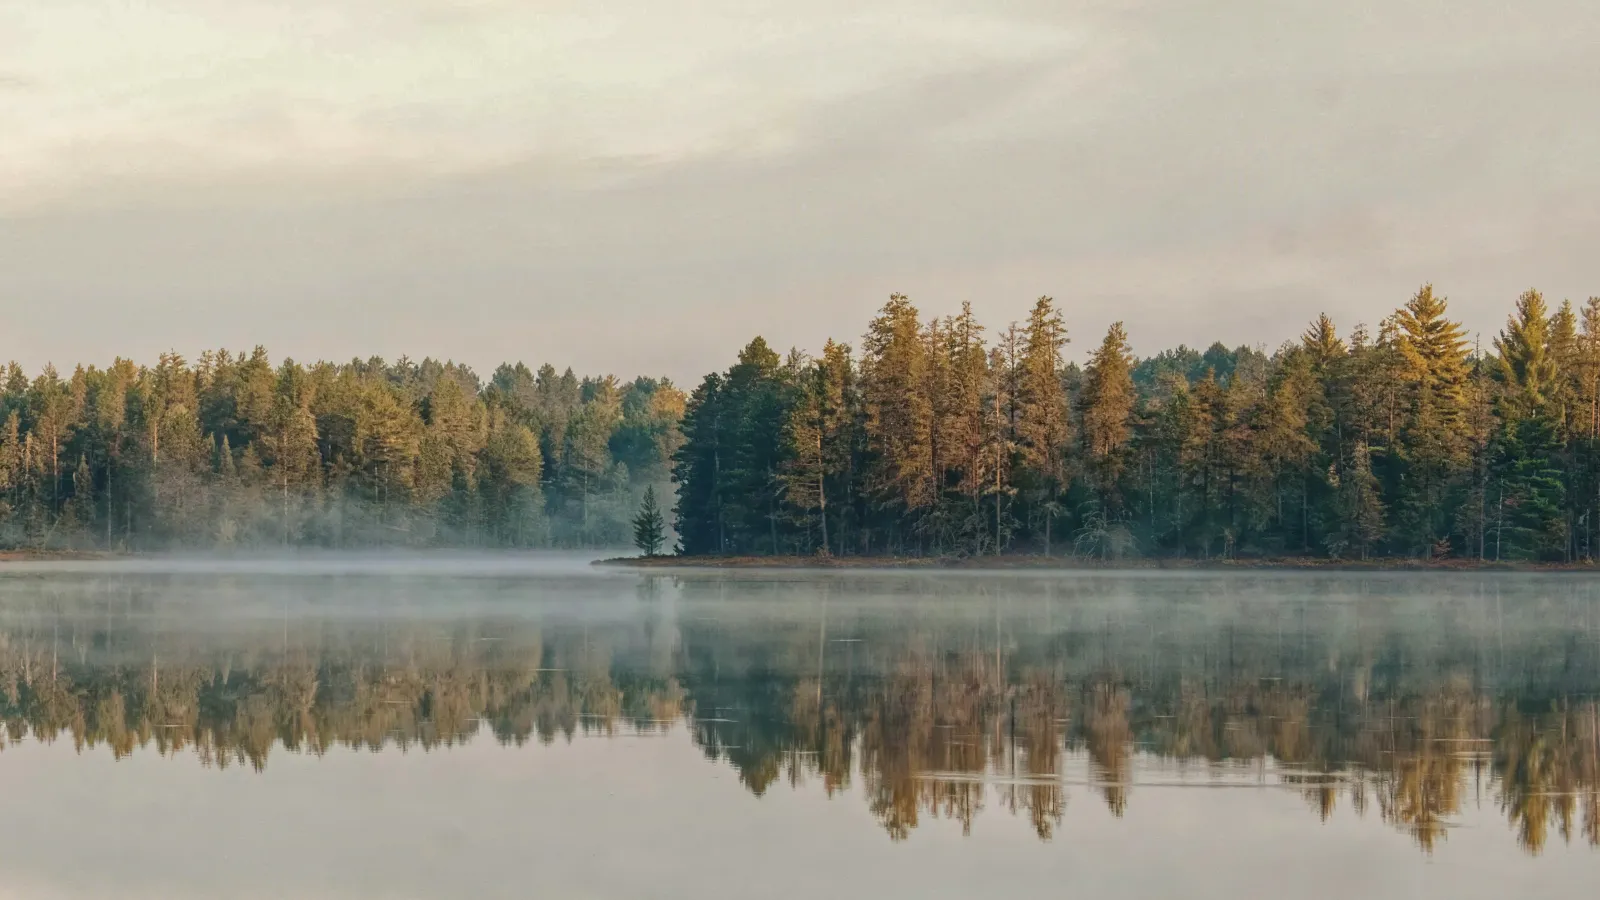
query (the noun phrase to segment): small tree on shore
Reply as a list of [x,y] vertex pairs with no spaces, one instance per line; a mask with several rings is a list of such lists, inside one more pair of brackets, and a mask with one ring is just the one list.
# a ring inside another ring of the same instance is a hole
[[657,556],[665,537],[664,519],[657,503],[653,487],[647,487],[639,513],[632,521],[635,546],[647,557]]

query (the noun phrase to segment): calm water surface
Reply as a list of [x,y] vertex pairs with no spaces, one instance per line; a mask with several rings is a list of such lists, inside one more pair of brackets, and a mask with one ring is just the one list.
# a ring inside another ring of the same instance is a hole
[[968,897],[1022,893],[1157,897],[1588,897],[1600,881],[1600,581],[1580,576],[756,573],[643,576],[595,570],[577,560],[448,559],[247,563],[8,564],[0,578],[0,897]]

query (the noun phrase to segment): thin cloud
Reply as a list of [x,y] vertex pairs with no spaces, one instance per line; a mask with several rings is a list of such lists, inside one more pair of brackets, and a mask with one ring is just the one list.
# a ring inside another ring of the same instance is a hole
[[[0,290],[9,332],[27,364],[260,342],[297,358],[439,354],[490,366],[504,358],[548,359],[586,371],[698,373],[720,366],[753,334],[815,350],[828,335],[852,339],[890,291],[903,290],[932,314],[971,299],[987,323],[1001,325],[1042,292],[1063,300],[1080,350],[1114,318],[1125,320],[1140,353],[1178,342],[1278,343],[1322,310],[1344,323],[1376,320],[1432,280],[1474,330],[1497,329],[1515,292],[1532,285],[1577,299],[1600,289],[1580,237],[1594,234],[1600,202],[1600,127],[1586,111],[1600,91],[1600,9],[1588,0],[1456,0],[1442,19],[1437,0],[1080,0],[709,0],[691,5],[624,0],[316,0],[0,3],[0,55],[45,85],[0,101]],[[70,332],[51,316],[62,307],[82,313]]]
[[259,178],[285,171],[337,171],[376,166],[443,176],[525,162],[563,168],[575,163],[660,162],[788,151],[795,127],[843,99],[946,75],[1064,55],[1080,40],[1070,27],[1028,25],[949,2],[754,4],[725,0],[683,9],[625,0],[578,6],[412,0],[391,8],[355,0],[320,6],[202,6],[178,0],[142,5],[91,3],[63,9],[47,4],[17,12],[29,64],[50,74],[56,89],[11,114],[9,146],[0,157],[0,182],[13,187],[12,204],[97,193],[105,180],[227,174]]

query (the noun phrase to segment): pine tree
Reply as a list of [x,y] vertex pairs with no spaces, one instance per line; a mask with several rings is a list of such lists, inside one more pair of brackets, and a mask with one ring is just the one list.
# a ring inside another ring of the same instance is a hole
[[1581,407],[1580,419],[1582,433],[1589,438],[1600,438],[1600,297],[1590,297],[1584,306],[1581,317],[1581,328],[1575,360],[1576,395]]
[[18,500],[23,478],[22,463],[22,439],[19,413],[14,409],[5,415],[4,423],[0,427],[0,546],[9,545],[20,542],[20,536],[13,532],[15,513],[19,506]]
[[1318,410],[1318,383],[1313,370],[1314,357],[1303,349],[1295,346],[1286,353],[1268,387],[1267,393],[1253,414],[1252,431],[1257,467],[1251,473],[1256,527],[1271,528],[1270,540],[1275,551],[1294,547],[1303,553],[1309,550],[1313,461],[1319,448],[1312,436],[1314,410]]
[[540,485],[542,462],[537,438],[527,426],[512,422],[502,410],[491,415],[490,431],[484,447],[480,452],[478,469],[482,474],[479,487],[483,494],[486,536],[499,545],[517,547],[530,546],[542,531]]
[[1583,307],[1580,318],[1581,324],[1573,376],[1575,410],[1571,418],[1575,437],[1571,449],[1574,474],[1569,499],[1577,509],[1573,530],[1573,540],[1583,539],[1580,554],[1591,561],[1600,555],[1600,537],[1595,526],[1600,524],[1600,297],[1590,297]]
[[657,555],[664,541],[664,523],[662,514],[658,506],[653,486],[647,488],[638,514],[633,520],[633,539],[636,547],[647,557],[653,557]]
[[1554,359],[1550,355],[1548,342],[1549,326],[1547,309],[1541,294],[1535,290],[1528,290],[1518,298],[1515,313],[1509,317],[1505,328],[1494,342],[1499,361],[1501,379],[1512,389],[1507,398],[1517,416],[1543,413],[1546,402],[1557,387],[1558,373]]
[[72,393],[67,384],[61,381],[53,366],[46,366],[44,373],[34,381],[30,391],[30,432],[39,438],[39,451],[43,456],[46,479],[42,499],[46,518],[52,520],[59,514],[60,501],[64,495],[60,465],[60,457],[76,423],[77,411]]
[[1540,292],[1529,290],[1518,298],[1516,310],[1495,342],[1503,385],[1501,423],[1495,456],[1499,483],[1495,510],[1496,558],[1547,558],[1569,546],[1562,459],[1561,376],[1550,342],[1550,318]]
[[1550,317],[1547,327],[1546,347],[1555,371],[1550,400],[1555,406],[1552,415],[1561,422],[1566,431],[1576,427],[1577,404],[1582,366],[1577,317],[1569,300],[1564,302]]
[[1065,459],[1068,437],[1068,402],[1062,382],[1062,352],[1068,341],[1066,329],[1052,298],[1045,296],[1037,300],[1031,312],[1025,332],[1015,395],[1016,413],[1014,421],[1020,476],[1029,505],[1030,525],[1039,525],[1047,549],[1058,503],[1067,486]]
[[85,542],[92,541],[95,512],[93,476],[89,466],[86,454],[80,454],[78,463],[72,474],[72,494],[67,511],[70,527],[79,539]]
[[1126,463],[1125,453],[1130,439],[1130,423],[1136,399],[1135,387],[1132,378],[1132,356],[1122,322],[1111,325],[1102,345],[1091,355],[1080,400],[1084,448],[1091,474],[1092,486],[1103,508],[1111,515],[1120,514],[1123,506],[1119,485]]
[[728,517],[729,535],[735,552],[780,552],[779,537],[782,486],[780,475],[785,462],[784,427],[793,388],[794,366],[784,367],[777,353],[759,337],[746,346],[725,379],[734,437],[730,468],[724,473],[735,496],[743,500]]
[[985,417],[980,479],[984,501],[983,531],[993,553],[997,555],[1005,551],[1015,530],[1015,519],[1010,510],[1012,498],[1016,496],[1015,475],[1017,452],[1017,401],[1021,354],[1021,341],[1016,327],[1013,323],[1000,337],[999,345],[991,350],[989,364],[990,371],[989,392],[985,402]]
[[786,501],[807,518],[814,512],[819,538],[818,549],[824,556],[829,553],[830,544],[828,532],[827,485],[830,476],[825,395],[827,372],[821,364],[804,366],[796,393],[796,401],[789,410],[784,427],[786,443],[785,460],[781,477]]
[[1211,556],[1225,529],[1226,470],[1222,449],[1227,420],[1223,394],[1211,371],[1207,371],[1182,397],[1184,406],[1177,419],[1185,425],[1179,452],[1182,481],[1177,502],[1180,511],[1180,546],[1198,544],[1204,557]]
[[1336,558],[1346,550],[1353,550],[1360,559],[1366,559],[1383,538],[1384,526],[1384,512],[1377,481],[1372,472],[1369,449],[1365,445],[1357,443],[1338,476],[1339,500],[1339,524],[1328,547]]
[[905,523],[904,515],[925,510],[935,499],[932,447],[933,406],[926,392],[927,358],[918,313],[905,296],[895,293],[872,321],[863,340],[861,371],[861,394],[869,472],[867,486],[874,510],[882,514],[887,522],[893,549],[903,549],[907,531],[915,532],[915,522]]
[[990,389],[988,357],[982,338],[983,330],[972,311],[970,303],[964,303],[960,315],[948,319],[945,330],[948,376],[948,389],[943,418],[939,425],[947,468],[940,485],[950,509],[946,517],[951,523],[951,540],[975,555],[981,554],[987,529],[982,506],[986,486],[984,455],[986,442],[985,395]]
[[[263,461],[277,492],[279,532],[282,544],[286,546],[294,542],[298,533],[298,524],[295,512],[304,495],[320,487],[320,457],[317,447],[318,436],[314,417],[286,388],[285,379],[280,378],[280,393],[274,404],[269,432],[260,441],[268,451]],[[285,363],[284,368],[289,368],[293,363]]]
[[[1556,430],[1560,445],[1551,461],[1560,468],[1564,496],[1572,501],[1570,487],[1578,482],[1579,450],[1576,443],[1582,435],[1580,394],[1582,387],[1582,362],[1576,315],[1569,300],[1563,302],[1548,322],[1547,352],[1554,365],[1555,377],[1548,401],[1548,415]],[[1566,502],[1563,506],[1564,561],[1571,561],[1576,548],[1571,542],[1578,516],[1574,503]]]
[[682,552],[688,555],[721,554],[727,547],[724,505],[730,496],[723,475],[723,457],[730,453],[727,445],[732,439],[726,406],[725,387],[721,373],[712,373],[690,394],[682,423],[684,442],[675,455],[672,478],[678,486],[675,524]]
[[860,447],[863,437],[860,426],[861,418],[855,366],[849,345],[828,340],[818,363],[824,474],[824,486],[829,496],[834,498],[835,522],[828,531],[840,553],[846,552],[848,531],[859,524],[860,516],[852,500],[860,493],[857,476]]
[[1345,343],[1338,337],[1334,322],[1325,314],[1321,314],[1302,336],[1302,344],[1318,371],[1324,370],[1348,352]]
[[1402,359],[1405,387],[1400,438],[1394,455],[1399,478],[1395,508],[1395,534],[1405,536],[1405,550],[1426,555],[1433,553],[1452,532],[1454,494],[1458,492],[1469,462],[1466,428],[1468,363],[1464,331],[1459,324],[1446,318],[1447,300],[1425,284],[1395,316],[1396,336],[1394,344]]
[[1567,525],[1564,514],[1565,485],[1558,457],[1561,446],[1555,423],[1547,417],[1535,415],[1516,420],[1501,432],[1498,443],[1496,508],[1492,525],[1494,532],[1494,559],[1561,559],[1567,543]]

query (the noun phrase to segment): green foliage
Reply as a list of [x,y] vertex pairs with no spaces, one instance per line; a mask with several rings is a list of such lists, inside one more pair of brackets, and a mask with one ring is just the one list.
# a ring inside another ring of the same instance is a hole
[[1066,323],[1048,296],[989,342],[971,311],[928,321],[898,293],[871,319],[857,357],[846,343],[829,341],[816,359],[753,339],[726,371],[708,375],[689,397],[663,379],[582,378],[549,366],[501,365],[485,385],[469,368],[429,359],[273,364],[265,350],[205,352],[193,362],[169,352],[147,367],[127,361],[30,377],[13,363],[0,372],[0,547],[176,547],[393,546],[620,547],[639,537],[641,503],[676,485],[671,534],[662,510],[659,542],[687,554],[979,555],[1008,552],[1219,557],[1292,554],[1574,560],[1600,555],[1600,297],[1550,310],[1538,291],[1524,292],[1490,352],[1471,349],[1445,298],[1425,284],[1372,333],[1358,325],[1343,338],[1326,315],[1275,352],[1219,344],[1135,359],[1121,325],[1112,326],[1082,368],[1064,359]]
[[868,326],[859,366],[832,340],[818,361],[792,353],[786,365],[758,338],[727,372],[711,375],[688,402],[673,475],[679,489],[677,520],[684,554],[976,554],[1005,552],[1222,557],[1284,555],[1579,559],[1600,554],[1600,302],[1550,313],[1536,291],[1524,294],[1491,355],[1473,350],[1441,295],[1425,284],[1372,333],[1360,325],[1343,338],[1327,315],[1273,353],[1216,343],[1203,353],[1183,347],[1138,361],[1120,325],[1114,325],[1082,369],[1063,360],[1066,325],[1048,296],[986,347],[971,311],[925,322],[905,296],[894,294]]
[[371,360],[306,366],[287,360],[274,367],[262,347],[248,353],[206,352],[194,364],[170,352],[148,368],[119,359],[106,369],[81,368],[65,381],[50,367],[31,382],[14,363],[5,369],[0,394],[0,546],[153,549],[176,547],[401,546],[592,547],[626,545],[632,513],[647,488],[667,482],[684,396],[664,378],[625,383],[555,374],[553,367],[502,366],[487,387],[468,369],[451,363]]
[[665,528],[664,519],[657,502],[653,486],[647,487],[638,515],[632,520],[634,545],[647,557],[657,556],[665,540]]
[[1082,420],[1083,448],[1094,491],[1107,511],[1114,513],[1122,508],[1121,481],[1127,462],[1126,453],[1131,435],[1132,415],[1137,398],[1132,377],[1133,359],[1122,323],[1118,321],[1111,326],[1102,344],[1091,356],[1079,401]]

